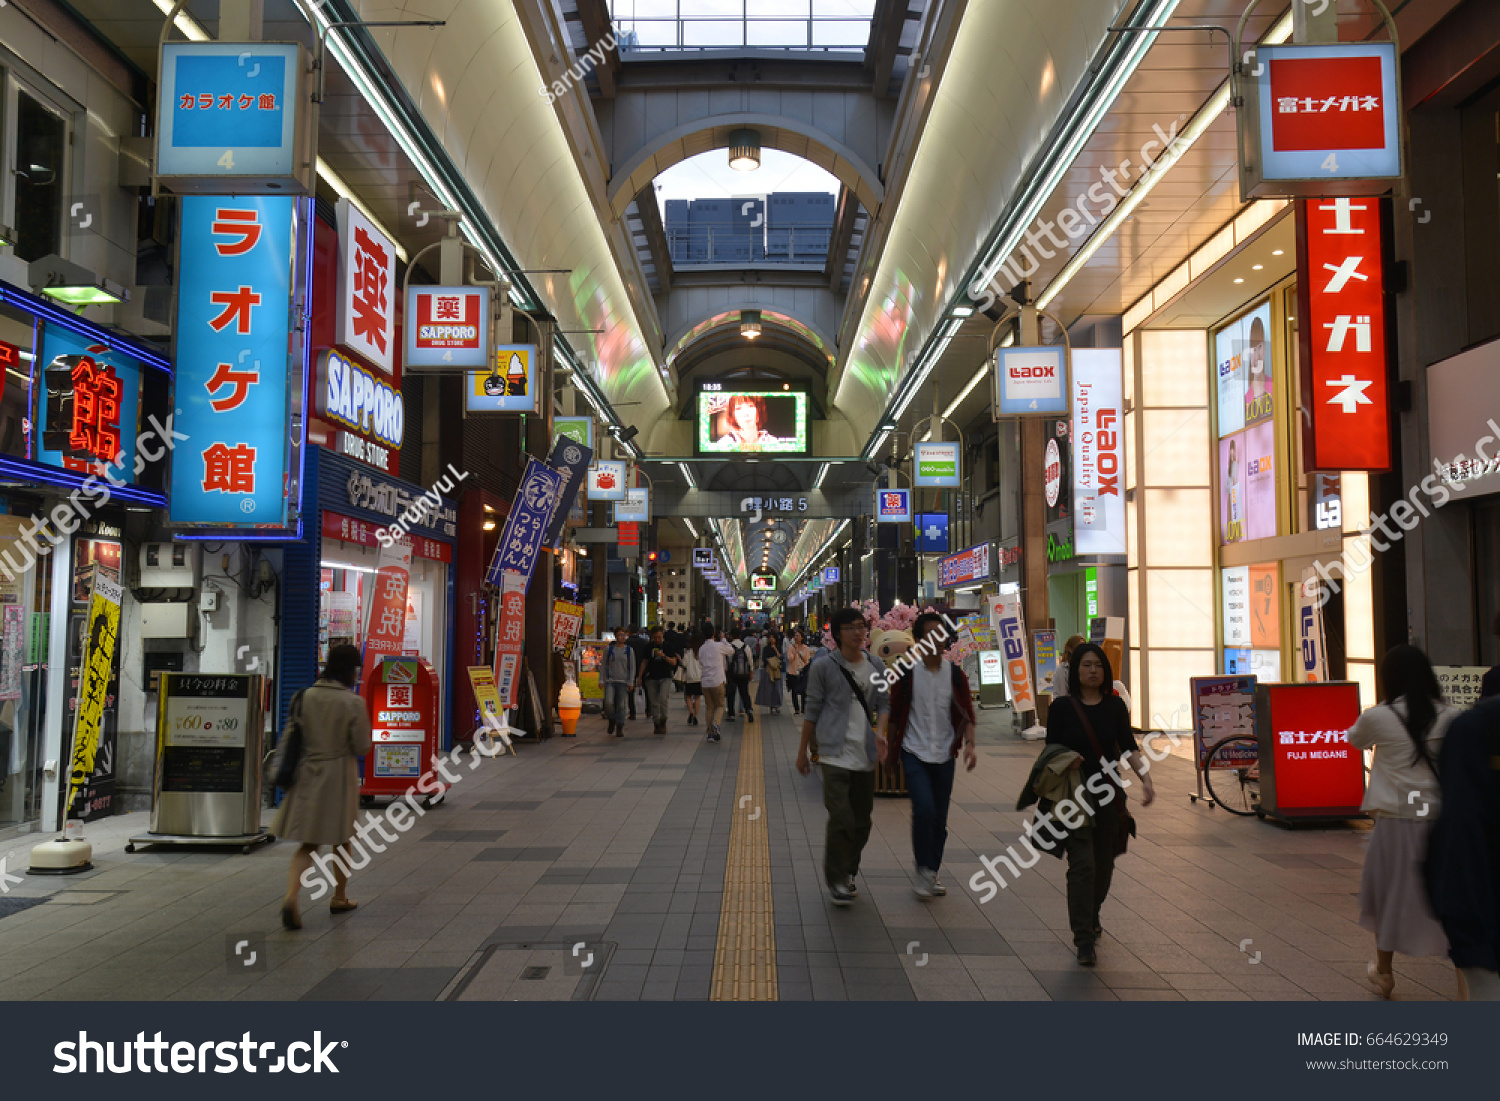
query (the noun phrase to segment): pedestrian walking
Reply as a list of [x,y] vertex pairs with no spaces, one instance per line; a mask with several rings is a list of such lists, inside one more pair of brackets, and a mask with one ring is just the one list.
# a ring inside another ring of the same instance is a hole
[[727,682],[727,660],[733,649],[724,639],[722,630],[715,629],[710,637],[699,648],[698,656],[701,668],[701,682],[707,714],[706,740],[719,741],[721,737],[719,721],[724,713]]
[[1072,656],[1076,649],[1086,641],[1083,636],[1075,634],[1067,639],[1057,667],[1054,671],[1050,683],[1050,692],[1054,700],[1068,695],[1071,675],[1070,667]]
[[[629,631],[628,644],[635,656],[635,664],[637,679],[644,668],[649,656],[651,645],[650,639],[639,626],[632,626]],[[639,685],[633,682],[627,694],[628,718],[633,721],[637,718],[636,703],[636,695]]]
[[665,735],[668,723],[668,708],[671,696],[672,679],[680,660],[680,652],[666,643],[663,630],[658,627],[653,629],[651,636],[651,645],[646,662],[639,673],[639,683],[645,687],[647,707],[653,721],[655,735]]
[[769,642],[762,646],[759,679],[756,696],[756,704],[769,710],[772,715],[779,714],[783,696],[782,679],[782,666],[778,648]]
[[806,644],[804,632],[800,628],[790,637],[787,649],[786,662],[787,680],[794,714],[802,714],[806,687],[806,672],[812,656],[810,649]]
[[912,633],[923,661],[904,672],[891,689],[890,755],[901,762],[911,805],[911,830],[916,879],[913,892],[925,899],[947,894],[938,876],[947,834],[947,820],[959,752],[963,753],[967,772],[977,765],[975,738],[976,722],[969,682],[962,669],[942,656],[946,646],[946,629],[939,613],[924,613],[915,620]]
[[[292,709],[301,729],[301,750],[294,781],[272,823],[274,835],[301,843],[291,859],[287,889],[281,908],[282,925],[289,930],[301,929],[299,898],[302,877],[311,867],[320,845],[345,846],[353,836],[359,800],[358,758],[370,753],[373,733],[363,701],[355,694],[362,660],[359,648],[343,643],[331,648],[320,678],[293,700]],[[336,853],[333,861],[335,885],[329,912],[339,914],[353,910],[358,904],[347,897],[349,867]]]
[[1454,719],[1449,726],[1437,759],[1443,812],[1431,832],[1426,866],[1428,891],[1433,909],[1444,929],[1450,955],[1464,983],[1459,998],[1478,1001],[1500,1001],[1500,770],[1500,698],[1487,698]]
[[749,687],[755,664],[754,653],[738,629],[732,633],[731,651],[727,658],[726,670],[727,678],[727,718],[732,721],[735,717],[735,706],[738,699],[747,721],[753,721],[754,716]]
[[1446,732],[1459,711],[1443,702],[1441,689],[1427,656],[1415,646],[1403,645],[1389,649],[1381,664],[1382,703],[1363,712],[1345,737],[1358,750],[1373,749],[1374,755],[1362,808],[1374,821],[1360,882],[1360,924],[1376,936],[1376,959],[1367,964],[1367,978],[1382,998],[1390,999],[1395,982],[1392,966],[1394,953],[1413,956],[1448,956],[1448,938],[1430,903],[1423,872],[1431,830],[1442,809],[1437,764]]
[[702,683],[702,666],[697,654],[703,643],[702,636],[695,631],[691,636],[686,647],[681,654],[681,665],[684,675],[684,693],[688,716],[688,725],[699,725],[699,709],[703,696]]
[[864,649],[869,628],[860,610],[847,607],[832,614],[831,629],[840,646],[829,659],[811,666],[804,717],[795,764],[802,776],[810,773],[809,749],[815,744],[822,775],[824,802],[828,815],[825,837],[824,876],[834,906],[849,906],[857,896],[856,877],[871,829],[876,765],[886,752],[886,728],[890,706],[883,663]]
[[1097,644],[1082,642],[1073,650],[1068,668],[1067,701],[1055,700],[1049,713],[1046,742],[1072,750],[1081,756],[1081,782],[1074,799],[1084,802],[1083,788],[1093,776],[1106,772],[1117,791],[1107,805],[1091,806],[1080,827],[1069,827],[1064,847],[1067,863],[1067,893],[1069,917],[1079,964],[1092,967],[1097,961],[1097,943],[1103,933],[1099,912],[1110,888],[1115,859],[1123,850],[1132,827],[1118,766],[1124,759],[1143,783],[1142,805],[1148,805],[1155,799],[1154,783],[1138,750],[1125,702],[1111,692],[1113,675],[1108,658]]
[[623,738],[624,724],[627,717],[627,701],[632,698],[637,678],[638,666],[634,648],[629,644],[630,630],[623,625],[616,628],[614,641],[606,649],[603,662],[604,684],[604,713],[608,721],[608,734]]

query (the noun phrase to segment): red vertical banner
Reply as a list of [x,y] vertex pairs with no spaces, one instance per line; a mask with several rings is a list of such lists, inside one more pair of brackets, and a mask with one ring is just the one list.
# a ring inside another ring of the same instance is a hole
[[381,550],[365,627],[365,653],[367,657],[379,655],[402,655],[412,550],[410,540],[402,539]]
[[527,578],[516,570],[503,570],[503,578],[495,655],[495,676],[502,707],[508,709],[518,704],[516,686],[523,646]]
[[1297,203],[1298,261],[1298,304],[1305,463],[1309,470],[1329,471],[1348,470],[1384,471],[1391,466],[1381,199],[1374,198],[1299,199]]

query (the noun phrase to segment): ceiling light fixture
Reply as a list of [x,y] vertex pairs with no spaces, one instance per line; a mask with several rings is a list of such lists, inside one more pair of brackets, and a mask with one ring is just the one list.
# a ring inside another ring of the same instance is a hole
[[1272,252],[1272,256],[1280,256],[1284,255],[1284,250],[1280,249],[1277,249]]
[[748,339],[754,339],[761,335],[762,330],[761,311],[757,310],[742,310],[740,329],[742,336]]
[[28,283],[35,290],[47,297],[81,309],[86,306],[119,304],[129,300],[129,292],[126,288],[83,267],[54,254],[50,254],[30,263],[28,270]]
[[761,134],[753,129],[736,129],[729,136],[729,166],[736,171],[749,172],[757,170],[761,163]]

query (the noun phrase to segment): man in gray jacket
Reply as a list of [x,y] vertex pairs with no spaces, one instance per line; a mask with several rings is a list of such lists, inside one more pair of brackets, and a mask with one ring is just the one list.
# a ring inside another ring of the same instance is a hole
[[858,608],[845,608],[832,615],[829,628],[840,646],[829,658],[809,666],[804,717],[795,767],[805,776],[810,772],[809,746],[815,742],[823,779],[824,802],[829,814],[825,840],[825,877],[833,904],[848,907],[857,895],[855,878],[871,829],[877,763],[884,760],[887,750],[885,734],[890,706],[884,667],[880,659],[864,650],[869,627]]

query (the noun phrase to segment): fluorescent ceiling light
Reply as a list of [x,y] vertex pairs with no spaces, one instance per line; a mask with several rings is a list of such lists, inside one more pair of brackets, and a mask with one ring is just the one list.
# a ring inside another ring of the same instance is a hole
[[[201,25],[184,10],[177,15],[174,26],[191,41],[199,42],[208,41],[210,37]],[[175,5],[174,0],[154,0],[155,5],[164,15],[170,15]]]
[[813,491],[821,489],[825,478],[830,468],[831,464],[826,462],[821,464],[812,486]]
[[326,162],[322,157],[318,157],[316,163],[317,172],[339,196],[346,199],[362,213],[393,245],[397,256],[405,263],[408,259],[407,252],[397,239],[368,207],[348,186],[345,182]]
[[698,486],[694,475],[689,464],[680,461],[677,465],[691,488],[696,490]]

